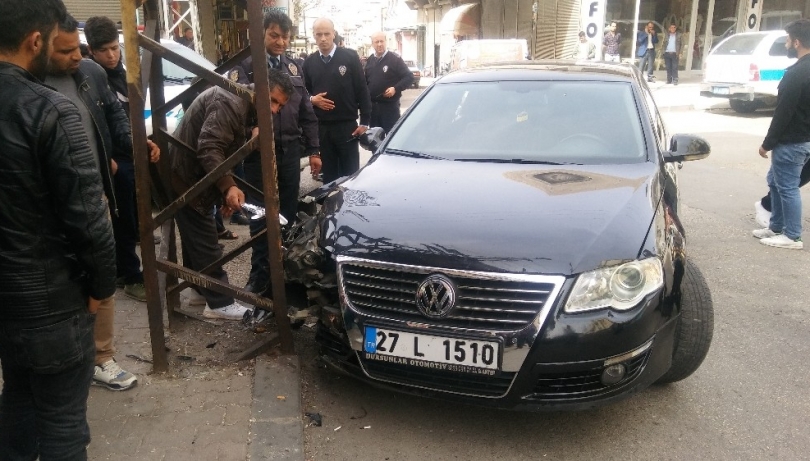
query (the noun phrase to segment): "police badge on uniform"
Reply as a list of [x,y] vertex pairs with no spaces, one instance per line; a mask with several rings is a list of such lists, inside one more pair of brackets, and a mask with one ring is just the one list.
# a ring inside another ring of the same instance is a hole
[[342,77],[343,76],[344,76],[347,70],[347,68],[345,65],[341,65],[338,70]]
[[289,71],[292,76],[297,76],[298,74],[298,70],[296,65],[292,63],[291,62],[288,66]]
[[384,67],[383,65],[383,69],[382,67],[384,73],[387,72],[388,68],[388,67],[386,64]]
[[237,69],[234,69],[230,71],[228,75],[229,79],[233,82],[237,82],[239,78],[239,73]]

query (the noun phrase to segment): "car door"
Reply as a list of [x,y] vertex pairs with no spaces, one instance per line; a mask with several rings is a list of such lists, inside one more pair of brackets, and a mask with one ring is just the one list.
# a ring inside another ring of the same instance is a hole
[[763,44],[757,51],[757,56],[756,60],[759,69],[760,79],[759,85],[763,88],[762,92],[776,95],[778,85],[788,67],[797,61],[795,58],[788,58],[785,46],[787,39],[787,34],[779,36],[770,36],[768,42]]

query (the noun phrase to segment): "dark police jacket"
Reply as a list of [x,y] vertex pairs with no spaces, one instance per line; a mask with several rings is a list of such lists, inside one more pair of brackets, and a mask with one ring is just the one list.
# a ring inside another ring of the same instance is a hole
[[[413,82],[413,75],[404,62],[401,57],[389,51],[381,59],[374,55],[368,57],[365,67],[365,75],[371,99],[374,102],[392,102],[400,100],[403,91],[411,86]],[[394,96],[390,98],[383,97],[383,93],[390,87],[394,87],[396,91]]]
[[[283,54],[280,58],[280,70],[290,76],[295,91],[290,97],[288,102],[279,113],[273,115],[274,136],[277,143],[281,142],[282,150],[285,143],[299,142],[304,141],[304,153],[308,155],[319,151],[318,121],[313,110],[309,94],[304,85],[301,66],[296,62]],[[252,57],[249,57],[233,69],[229,74],[230,79],[243,84],[254,83],[254,74]],[[257,160],[255,152],[245,160]]]
[[112,229],[98,171],[75,105],[62,95],[45,86],[24,69],[8,63],[0,63],[0,140],[2,163],[0,170],[0,291],[0,323],[19,321],[28,326],[47,325],[63,320],[87,308],[88,296],[98,299],[107,299],[115,293],[116,264]]
[[769,151],[779,144],[790,144],[810,142],[810,55],[806,55],[788,68],[778,86],[777,105],[767,134],[763,143],[762,147]]
[[91,60],[85,59],[79,64],[79,69],[73,76],[77,86],[79,95],[93,118],[99,149],[99,164],[105,193],[110,203],[110,208],[114,212],[117,208],[110,169],[110,158],[114,159],[118,163],[133,162],[133,148],[130,123],[123,106],[116,95],[109,87],[107,75],[102,67]]
[[320,123],[356,121],[359,108],[361,125],[369,125],[371,109],[371,102],[363,70],[357,52],[348,48],[336,47],[334,56],[328,64],[324,63],[318,50],[308,56],[304,63],[304,79],[307,90],[312,96],[325,92],[327,98],[333,101],[335,105],[334,109],[327,111],[322,110],[316,107],[314,111]]

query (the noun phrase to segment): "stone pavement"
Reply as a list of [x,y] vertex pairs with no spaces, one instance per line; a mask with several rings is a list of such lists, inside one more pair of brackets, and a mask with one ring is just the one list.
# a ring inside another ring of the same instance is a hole
[[139,376],[138,386],[126,391],[115,392],[93,385],[88,402],[88,419],[91,429],[92,442],[88,449],[89,459],[94,460],[182,461],[233,460],[303,460],[303,426],[300,405],[300,382],[297,357],[273,358],[265,355],[256,360],[255,366],[197,367],[184,367],[181,373],[171,371],[165,375],[150,375],[152,365],[137,359],[151,359],[151,353],[146,304],[127,298],[119,288],[116,297],[116,358],[123,367]]

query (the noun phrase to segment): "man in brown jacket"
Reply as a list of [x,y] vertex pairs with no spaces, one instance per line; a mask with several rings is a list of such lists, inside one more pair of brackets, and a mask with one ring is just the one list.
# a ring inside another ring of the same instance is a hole
[[[196,157],[173,146],[169,148],[172,172],[171,181],[175,193],[181,194],[218,166],[246,142],[247,122],[249,116],[254,109],[250,103],[232,93],[218,87],[213,87],[200,94],[191,105],[173,135],[197,151]],[[244,192],[238,188],[231,174],[226,174],[207,190],[177,213],[176,218],[182,243],[183,265],[198,272],[221,257],[223,249],[219,246],[213,209],[213,204],[222,203],[221,209],[223,216],[229,216],[234,210],[240,210],[245,201]],[[249,308],[236,302],[233,297],[202,288],[202,294],[207,304],[203,312],[204,317],[234,320],[241,320]],[[289,77],[281,72],[269,70],[270,101],[272,112],[277,113],[286,103],[294,90]],[[221,266],[207,274],[228,284],[227,274]],[[258,129],[253,128],[254,136]]]

